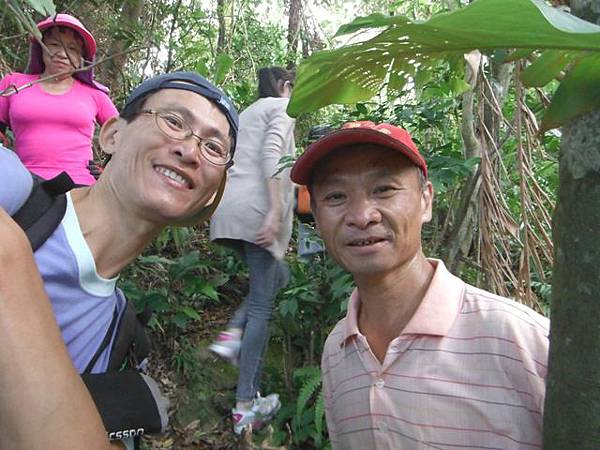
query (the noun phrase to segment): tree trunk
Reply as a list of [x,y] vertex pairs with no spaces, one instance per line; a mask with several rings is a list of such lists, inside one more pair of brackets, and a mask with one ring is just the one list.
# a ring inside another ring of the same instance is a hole
[[295,57],[298,47],[298,40],[301,22],[302,0],[290,0],[289,12],[288,33],[287,37],[288,47],[289,63],[295,63]]
[[[551,330],[551,339],[545,407],[543,445],[544,450],[595,450],[600,448],[600,279],[599,271],[600,263],[600,110],[596,110],[584,116],[576,119],[564,127],[562,136],[559,175],[559,192],[553,227],[555,247],[555,258],[552,289]],[[600,12],[600,0],[575,1],[571,2],[573,13],[591,22],[597,22]]]
[[225,52],[226,40],[225,38],[226,34],[225,7],[225,0],[217,0],[217,6],[218,30],[218,36],[216,52],[217,55]]
[[[498,156],[493,149],[499,145],[499,135],[501,119],[497,112],[503,104],[510,81],[513,64],[491,64],[492,79],[490,83],[483,83],[483,87],[477,90],[477,75],[474,71],[480,63],[473,52],[467,56],[466,79],[473,89],[463,95],[463,114],[461,130],[464,146],[465,159],[482,155],[482,164],[487,157],[488,165],[483,164],[479,169],[475,168],[461,188],[457,211],[450,231],[445,239],[443,257],[450,270],[455,273],[460,272],[463,261],[467,259],[475,239],[483,239],[477,233],[490,235],[489,224],[479,220],[482,201],[482,176],[486,176],[485,170],[496,170]],[[496,255],[484,254],[481,261],[477,261],[483,268],[484,272],[488,272],[491,265],[489,259]],[[497,103],[497,108],[484,101],[481,91],[483,89],[483,96]],[[495,287],[487,281],[486,287],[496,293]],[[476,100],[480,112],[475,115],[474,106]],[[474,98],[478,90],[480,96]],[[475,133],[477,127],[479,136]]]
[[173,8],[172,17],[169,34],[168,43],[168,54],[167,61],[165,67],[165,72],[169,72],[173,70],[174,62],[173,60],[174,48],[175,43],[174,42],[175,31],[177,27],[179,19],[179,13],[181,4],[181,0],[177,0],[177,1]]
[[[474,169],[463,185],[453,227],[444,246],[444,259],[450,271],[454,273],[459,272],[459,266],[461,262],[460,256],[465,256],[468,251],[465,247],[471,247],[473,222],[475,218],[481,180],[480,179],[480,170]],[[470,84],[471,89],[463,94],[462,103],[461,134],[464,146],[464,159],[481,156],[481,144],[475,132],[476,119],[474,110],[475,104],[475,92],[478,85],[478,76],[481,59],[481,54],[476,51],[464,56],[466,60],[465,71],[465,81]]]
[[[106,62],[106,66],[110,88],[113,94],[120,88],[123,78],[123,69],[127,60],[128,55],[123,53],[127,45],[122,38],[115,37],[112,41],[109,50],[108,55],[118,55]],[[120,27],[127,30],[131,30],[136,27],[144,5],[144,0],[124,0],[119,21]]]

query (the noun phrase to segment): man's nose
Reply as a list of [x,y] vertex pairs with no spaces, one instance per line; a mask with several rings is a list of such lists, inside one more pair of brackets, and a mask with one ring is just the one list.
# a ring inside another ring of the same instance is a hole
[[198,141],[193,135],[183,140],[175,141],[172,147],[172,153],[176,155],[178,159],[187,164],[199,165],[201,157],[199,145]]
[[356,227],[362,229],[366,228],[371,225],[381,221],[381,214],[375,202],[365,196],[359,196],[359,197],[351,199],[348,204],[346,215],[346,221],[347,225]]

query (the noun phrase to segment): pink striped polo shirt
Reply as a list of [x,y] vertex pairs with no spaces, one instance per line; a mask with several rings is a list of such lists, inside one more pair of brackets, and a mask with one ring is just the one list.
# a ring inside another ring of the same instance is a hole
[[436,270],[422,302],[402,333],[390,343],[382,365],[372,353],[366,340],[357,327],[357,316],[360,300],[356,289],[350,299],[347,316],[338,323],[327,339],[322,360],[322,370],[327,422],[333,449],[351,450],[472,449],[541,449],[542,419],[547,365],[549,320],[523,305],[471,286],[449,273],[440,260],[428,259]]

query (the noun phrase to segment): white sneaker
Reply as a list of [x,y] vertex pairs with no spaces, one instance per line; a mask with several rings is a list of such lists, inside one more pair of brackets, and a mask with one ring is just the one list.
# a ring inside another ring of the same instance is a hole
[[249,410],[244,410],[232,409],[232,416],[234,433],[239,435],[242,434],[243,430],[251,427],[252,430],[259,430],[269,421],[273,418],[281,406],[278,394],[271,394],[265,397],[261,397],[259,393],[253,401],[253,404]]
[[221,331],[218,335],[215,341],[208,347],[208,349],[222,358],[237,366],[239,358],[239,354],[241,346],[241,342],[238,336],[226,331]]

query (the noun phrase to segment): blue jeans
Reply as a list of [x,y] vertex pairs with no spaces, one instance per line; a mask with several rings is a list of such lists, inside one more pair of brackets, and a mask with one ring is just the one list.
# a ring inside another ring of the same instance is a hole
[[236,396],[237,401],[249,401],[255,398],[259,386],[263,363],[269,336],[269,323],[271,318],[274,300],[279,290],[286,285],[289,279],[289,271],[285,262],[277,260],[265,249],[252,243],[244,241],[227,242],[239,251],[249,268],[249,292],[229,323],[229,327],[243,329],[239,363],[239,373]]

